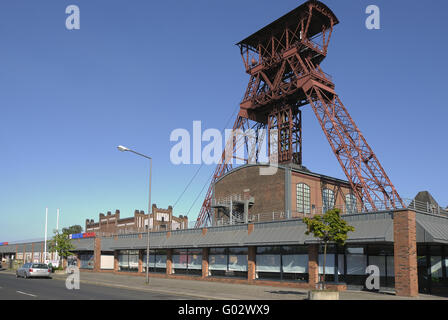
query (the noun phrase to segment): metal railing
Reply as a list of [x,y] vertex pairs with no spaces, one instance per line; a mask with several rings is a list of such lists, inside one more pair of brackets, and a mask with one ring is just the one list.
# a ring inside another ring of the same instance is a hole
[[[288,212],[280,211],[254,213],[248,214],[248,222],[251,223],[255,222],[278,221],[292,219],[312,218],[316,215],[321,215],[330,209],[339,209],[343,215],[349,214],[372,213],[384,211],[388,211],[408,208],[423,213],[439,215],[448,217],[448,210],[444,209],[440,206],[436,206],[430,203],[418,201],[413,199],[402,199],[405,204],[405,208],[397,201],[395,208],[386,205],[382,202],[375,202],[374,207],[371,205],[359,205],[354,206],[344,205],[340,205],[329,207],[314,207],[306,208],[302,211],[292,211]],[[231,222],[228,217],[218,219],[215,223],[216,226],[220,226],[237,224],[241,224],[245,223],[242,213],[234,213]]]

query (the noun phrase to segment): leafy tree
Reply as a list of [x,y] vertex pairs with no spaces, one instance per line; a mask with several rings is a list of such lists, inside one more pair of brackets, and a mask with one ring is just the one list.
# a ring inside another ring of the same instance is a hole
[[79,225],[74,225],[67,228],[63,228],[62,230],[62,233],[70,234],[74,234],[81,233],[83,232],[83,228]]
[[56,231],[53,233],[55,233],[54,237],[49,241],[49,246],[50,252],[52,251],[56,251],[60,257],[67,259],[67,257],[73,255],[71,251],[75,249],[74,245],[72,243],[68,233],[67,232],[59,233]]
[[328,242],[334,242],[339,245],[344,245],[348,237],[347,233],[355,231],[354,227],[347,224],[347,222],[340,217],[340,209],[333,209],[328,211],[323,215],[317,215],[312,218],[304,218],[303,221],[307,226],[308,228],[305,234],[310,235],[308,234],[313,233],[314,237],[321,239],[324,243],[324,251],[323,274],[323,289],[325,289],[325,272],[326,256],[327,246]]

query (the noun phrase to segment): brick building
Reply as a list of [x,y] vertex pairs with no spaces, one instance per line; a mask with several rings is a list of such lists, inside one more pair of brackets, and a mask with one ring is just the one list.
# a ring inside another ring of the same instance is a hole
[[[98,222],[96,222],[92,219],[86,219],[85,228],[86,232],[94,232],[102,235],[125,234],[145,231],[148,224],[148,215],[143,212],[145,211],[134,210],[134,217],[120,218],[120,211],[117,209],[113,215],[110,211],[106,214],[100,213]],[[149,225],[151,230],[158,231],[184,229],[188,227],[188,218],[181,215],[177,217],[173,215],[173,211],[171,206],[166,209],[158,208],[155,203],[152,206],[152,212],[149,216]]]
[[325,212],[331,208],[339,208],[343,214],[348,213],[355,213],[361,211],[361,201],[356,197],[347,181],[311,172],[304,167],[292,164],[278,166],[277,171],[274,175],[260,175],[261,165],[245,165],[232,170],[217,181],[214,186],[214,200],[212,205],[215,209],[213,225],[217,225],[242,222],[243,223],[275,220],[282,219],[300,218]]

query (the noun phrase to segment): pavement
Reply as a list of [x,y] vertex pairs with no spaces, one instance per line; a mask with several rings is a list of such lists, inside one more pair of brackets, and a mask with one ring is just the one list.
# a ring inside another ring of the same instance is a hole
[[[1,288],[6,286],[11,290],[27,292],[21,286],[27,281],[31,283],[41,283],[41,288],[46,287],[45,292],[57,289],[57,293],[63,290],[60,296],[53,299],[62,299],[69,291],[72,296],[75,291],[82,291],[77,298],[83,295],[88,298],[111,299],[141,299],[164,300],[180,299],[205,300],[302,300],[307,298],[307,290],[303,289],[243,284],[234,284],[212,281],[171,279],[150,277],[148,286],[145,282],[145,277],[113,274],[109,273],[80,272],[80,290],[67,290],[65,286],[66,274],[53,274],[53,280],[37,279],[15,279],[15,272],[3,269],[0,273],[0,300],[3,296]],[[340,300],[448,300],[448,298],[431,295],[420,295],[414,298],[401,297],[389,292],[374,293],[370,292],[349,290],[340,293]],[[88,295],[91,290],[93,295]],[[47,299],[52,299],[50,294]]]

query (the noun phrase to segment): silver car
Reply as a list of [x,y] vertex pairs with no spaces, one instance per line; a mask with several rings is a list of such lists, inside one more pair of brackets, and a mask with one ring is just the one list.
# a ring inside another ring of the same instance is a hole
[[37,277],[43,277],[50,278],[51,270],[48,266],[47,264],[37,263],[26,263],[16,271],[16,276],[17,278],[22,277],[26,278]]

